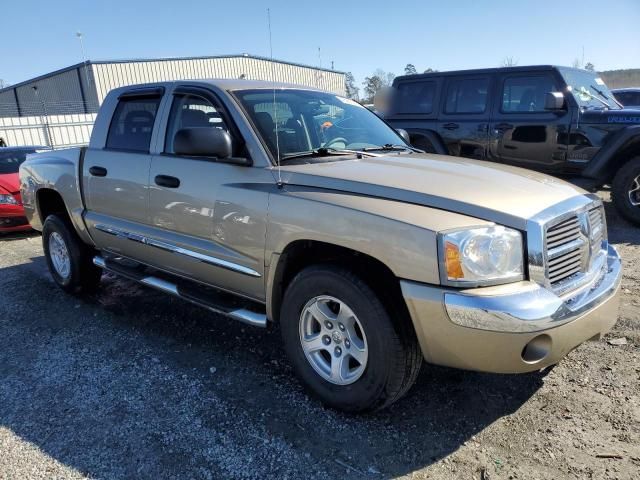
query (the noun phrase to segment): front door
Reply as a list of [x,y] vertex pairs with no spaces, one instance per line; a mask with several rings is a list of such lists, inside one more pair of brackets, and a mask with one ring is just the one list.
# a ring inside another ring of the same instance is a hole
[[161,100],[161,93],[156,89],[147,95],[137,90],[135,96],[121,95],[113,114],[104,148],[89,148],[86,153],[83,168],[87,212],[85,218],[90,232],[98,248],[103,248],[119,254],[136,258],[141,255],[144,245],[127,239],[132,235],[139,234],[147,223],[148,188],[149,170],[151,162],[150,147]]
[[484,159],[486,155],[488,136],[489,109],[488,102],[491,84],[489,76],[446,77],[444,88],[444,98],[438,118],[438,133],[443,140],[450,155],[480,159]]
[[489,146],[489,160],[517,165],[538,170],[553,171],[562,168],[566,157],[570,117],[568,110],[556,111],[546,111],[544,107],[546,93],[559,90],[559,82],[554,76],[552,71],[546,72],[521,74],[513,73],[503,74],[499,80],[498,93],[495,97],[494,107],[490,127],[491,138]]
[[253,182],[273,184],[273,175],[264,168],[241,166],[218,162],[210,157],[189,157],[176,154],[173,147],[174,136],[180,130],[186,128],[220,128],[238,137],[229,126],[230,120],[214,95],[198,88],[177,88],[174,93],[163,146],[157,149],[162,153],[153,156],[150,169],[149,202],[150,229],[147,235],[155,250],[150,263],[179,275],[259,300],[264,300],[264,250],[268,201],[268,193],[263,189],[254,189],[247,187]]

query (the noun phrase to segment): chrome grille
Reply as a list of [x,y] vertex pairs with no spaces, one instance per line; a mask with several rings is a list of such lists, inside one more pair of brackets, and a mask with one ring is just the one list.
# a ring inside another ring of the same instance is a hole
[[552,288],[566,292],[581,285],[580,279],[590,272],[596,258],[601,252],[604,247],[603,242],[606,238],[606,230],[602,205],[595,206],[590,208],[586,208],[556,222],[552,221],[548,223],[546,227],[544,245],[546,255],[545,274],[547,280]]
[[581,235],[581,225],[578,216],[576,215],[548,228],[546,237],[547,265],[547,276],[552,286],[581,271],[582,260],[586,244]]

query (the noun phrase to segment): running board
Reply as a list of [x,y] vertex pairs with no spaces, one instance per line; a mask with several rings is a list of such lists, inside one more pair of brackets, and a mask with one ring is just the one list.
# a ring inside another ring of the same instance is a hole
[[262,306],[256,303],[245,300],[213,288],[200,286],[186,280],[176,281],[168,275],[151,269],[147,267],[139,268],[134,268],[123,265],[116,260],[106,259],[100,256],[95,256],[92,263],[105,270],[177,297],[216,313],[253,326],[266,327],[267,323],[266,313],[258,311]]

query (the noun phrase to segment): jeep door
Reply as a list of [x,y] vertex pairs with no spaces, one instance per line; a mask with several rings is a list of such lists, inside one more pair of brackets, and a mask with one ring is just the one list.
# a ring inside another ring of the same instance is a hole
[[94,127],[96,134],[86,152],[83,164],[83,184],[86,207],[85,221],[97,247],[119,254],[136,258],[142,255],[142,251],[148,247],[139,242],[130,241],[131,236],[139,235],[147,223],[148,189],[148,179],[151,160],[150,147],[157,132],[157,125],[163,91],[161,87],[135,88],[118,96],[108,96]]
[[498,93],[494,99],[490,128],[489,159],[495,161],[546,171],[552,171],[562,169],[565,160],[570,122],[570,115],[566,107],[560,111],[548,111],[544,109],[546,93],[560,90],[561,83],[552,71],[518,73],[503,73],[498,78]]
[[173,146],[175,134],[183,128],[214,128],[226,130],[234,140],[234,155],[248,156],[243,150],[243,141],[228,112],[214,93],[202,87],[183,86],[175,89],[170,97],[170,113],[164,120],[163,133],[156,146],[157,154],[152,157],[149,179],[149,224],[148,240],[155,248],[153,256],[147,262],[178,275],[258,300],[264,300],[264,255],[268,194],[265,188],[253,188],[260,183],[274,184],[273,175],[267,169],[219,162],[216,158],[204,156],[195,157],[176,154]]
[[446,77],[438,120],[438,133],[443,140],[450,155],[480,159],[485,159],[488,140],[488,125],[490,117],[489,99],[491,90],[491,77],[487,75],[471,75],[467,76],[454,76]]

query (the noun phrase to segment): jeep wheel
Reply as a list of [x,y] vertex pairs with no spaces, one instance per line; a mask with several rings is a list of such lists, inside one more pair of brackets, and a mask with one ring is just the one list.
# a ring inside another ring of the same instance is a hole
[[68,219],[64,219],[56,215],[49,215],[44,223],[42,235],[44,253],[49,270],[56,284],[68,293],[79,293],[83,291],[92,291],[97,287],[100,281],[102,270],[93,264],[91,251],[78,237],[73,227]]
[[[342,268],[324,265],[307,267],[295,277],[286,290],[281,313],[281,330],[286,351],[297,373],[308,390],[328,406],[349,412],[373,411],[389,405],[400,398],[414,382],[422,361],[422,355],[412,329],[403,328],[391,321],[388,311],[373,291],[361,278]],[[397,318],[398,323],[407,319]]]
[[614,178],[612,186],[612,199],[619,212],[628,220],[633,223],[640,224],[640,157],[635,157],[626,163],[619,169]]

